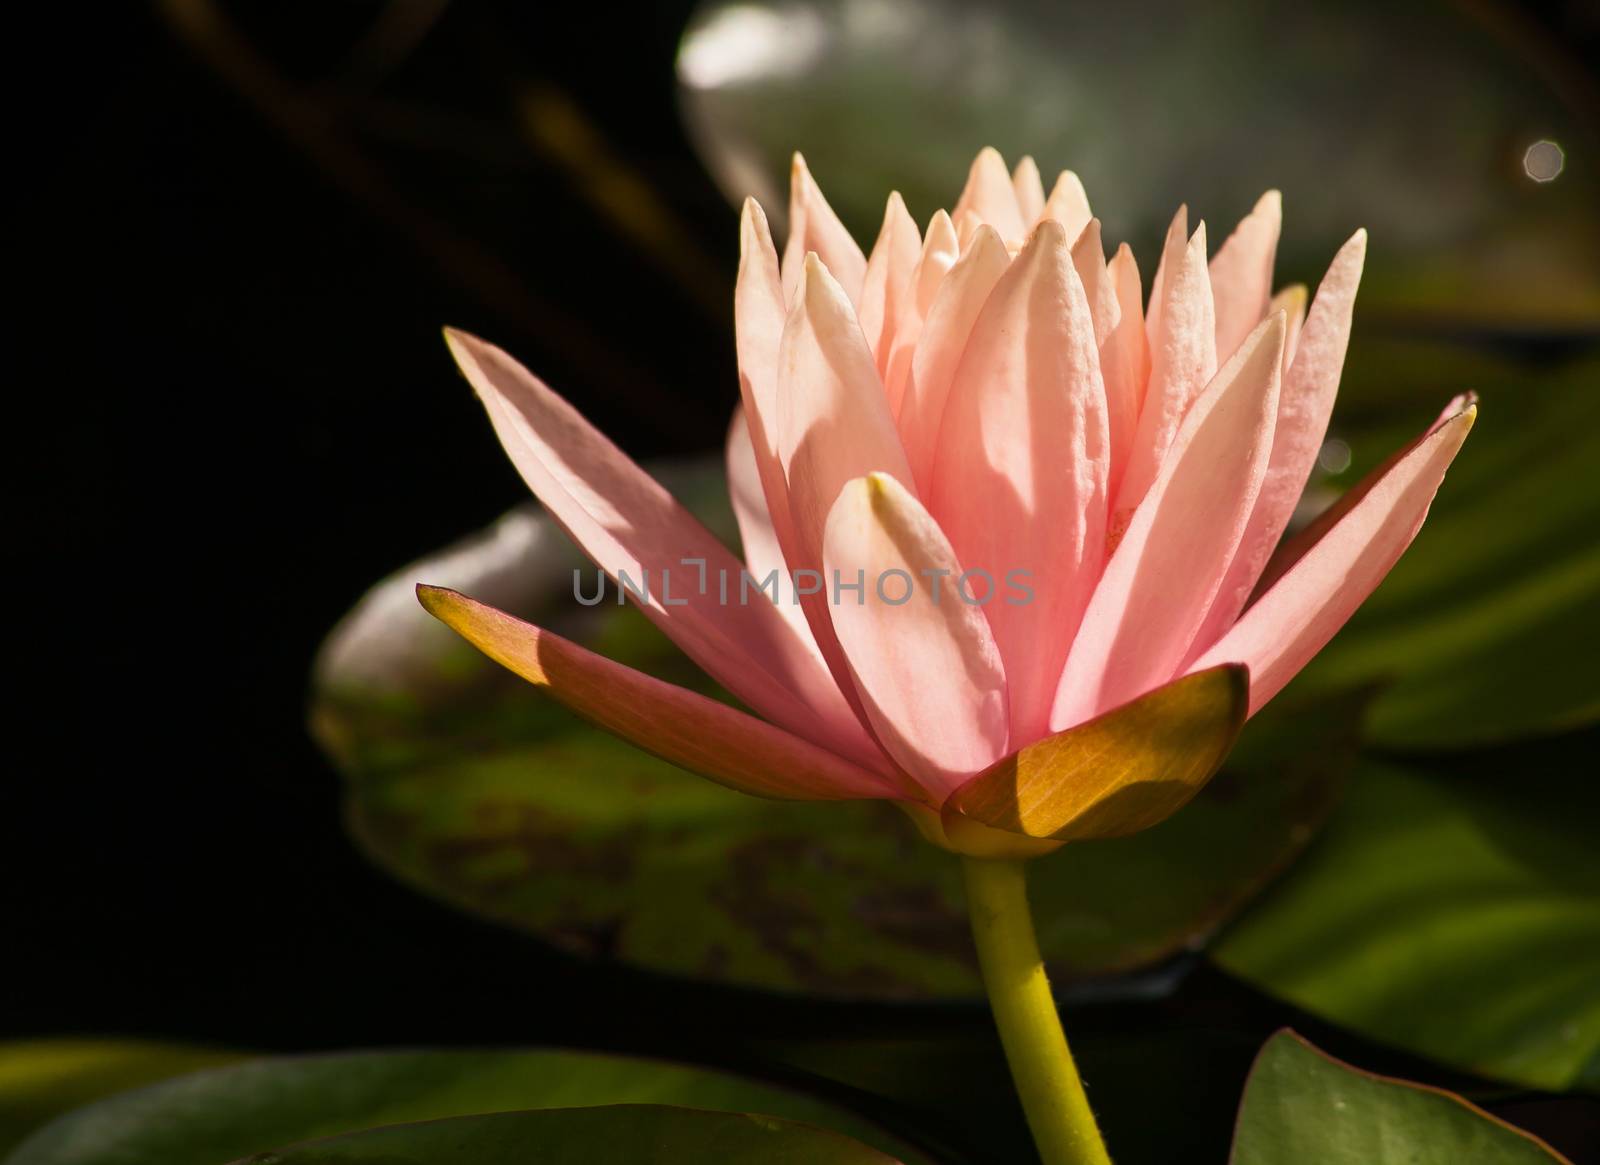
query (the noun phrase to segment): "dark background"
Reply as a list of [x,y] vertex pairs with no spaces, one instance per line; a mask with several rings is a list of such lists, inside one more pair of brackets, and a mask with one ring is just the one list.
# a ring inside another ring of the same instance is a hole
[[[0,941],[0,1034],[139,1034],[279,1050],[404,1043],[554,1042],[730,1056],[722,1024],[750,1035],[891,1032],[938,1023],[1002,1073],[982,1011],[808,1006],[585,967],[417,897],[366,865],[341,831],[338,778],[304,731],[307,668],[320,638],[373,580],[493,518],[525,494],[437,335],[445,322],[493,336],[549,379],[635,457],[714,449],[736,396],[728,302],[737,243],[735,215],[691,154],[672,102],[672,58],[689,5],[456,4],[391,75],[362,39],[377,5],[228,6],[238,41],[198,23],[193,4],[33,10],[5,38],[15,93],[8,121],[13,212],[6,227],[13,285],[9,519],[20,551],[11,568],[12,711],[4,801],[4,939]],[[683,230],[677,266],[643,261],[564,152],[575,140],[530,141],[506,113],[514,98],[537,101],[558,126],[575,110],[579,153],[645,183]],[[1252,1037],[1218,1045],[1218,1089],[1236,1094],[1251,1047],[1286,1018],[1337,1053],[1350,1042],[1202,970],[1186,989],[1186,1022],[1223,1030],[1245,1015]],[[1557,37],[1593,39],[1580,5],[1530,7]],[[1519,1113],[1554,1136],[1579,1127],[1538,1101]],[[1079,1019],[1092,1034],[1128,1021],[1112,1006]]]

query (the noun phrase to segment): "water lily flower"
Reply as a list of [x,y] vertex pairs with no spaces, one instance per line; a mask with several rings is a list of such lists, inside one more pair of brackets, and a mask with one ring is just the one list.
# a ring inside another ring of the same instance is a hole
[[995,150],[980,153],[952,213],[937,212],[923,233],[894,193],[873,249],[864,256],[796,155],[782,262],[758,204],[746,201],[735,307],[741,398],[727,441],[728,479],[745,552],[742,561],[544,383],[495,346],[452,329],[447,340],[518,470],[558,523],[698,665],[756,714],[656,680],[453,592],[423,587],[424,605],[492,656],[599,726],[675,763],[747,793],[797,799],[889,798],[901,804],[935,842],[968,854],[1026,854],[1153,825],[1185,802],[1217,768],[1245,717],[1262,707],[1331,638],[1409,545],[1476,412],[1460,397],[1420,437],[1310,527],[1280,544],[1320,448],[1337,390],[1367,238],[1358,230],[1338,252],[1314,296],[1271,287],[1281,214],[1277,192],[1267,193],[1214,255],[1180,208],[1167,235],[1145,306],[1138,267],[1125,244],[1108,261],[1081,182],[1065,171],[1047,196],[1030,158],[1009,174]]
[[861,253],[797,155],[781,262],[759,205],[746,201],[735,308],[741,399],[726,442],[730,490],[744,548],[742,561],[547,386],[495,346],[452,330],[447,339],[517,468],[557,522],[692,659],[756,714],[659,681],[450,590],[420,587],[423,605],[487,653],[595,723],[653,753],[739,790],[775,798],[886,798],[903,806],[930,840],[961,854],[978,958],[1020,1099],[1045,1163],[1110,1164],[1053,1004],[1026,900],[1023,860],[1075,839],[1123,835],[1159,822],[1191,798],[1220,765],[1242,725],[1326,644],[1409,546],[1477,411],[1466,396],[1308,528],[1283,539],[1324,438],[1342,366],[1367,238],[1360,230],[1337,252],[1315,295],[1271,288],[1282,207],[1267,193],[1214,255],[1180,208],[1167,235],[1146,303],[1134,257],[1124,244],[1108,261],[1081,182],[1064,172],[1048,195],[1031,159],[1009,173],[997,152],[982,151],[954,208],[921,231],[894,193],[870,256]]

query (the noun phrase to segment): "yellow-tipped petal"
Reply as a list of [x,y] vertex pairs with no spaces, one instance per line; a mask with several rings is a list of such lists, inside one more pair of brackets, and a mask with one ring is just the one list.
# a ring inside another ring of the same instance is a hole
[[417,588],[421,605],[489,657],[536,686],[588,721],[656,756],[739,791],[775,799],[823,800],[894,797],[902,794],[890,781],[800,738],[727,705],[638,672],[452,590],[424,585]]

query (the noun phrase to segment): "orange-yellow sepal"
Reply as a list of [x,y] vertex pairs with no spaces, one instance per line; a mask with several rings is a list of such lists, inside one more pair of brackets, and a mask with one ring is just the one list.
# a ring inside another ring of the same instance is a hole
[[944,803],[941,819],[942,844],[975,857],[1031,856],[1050,843],[1128,835],[1159,823],[1189,801],[1220,767],[1242,729],[1248,705],[1248,671],[1243,665],[1227,664],[1183,677],[1086,722],[1025,747],[964,783]]

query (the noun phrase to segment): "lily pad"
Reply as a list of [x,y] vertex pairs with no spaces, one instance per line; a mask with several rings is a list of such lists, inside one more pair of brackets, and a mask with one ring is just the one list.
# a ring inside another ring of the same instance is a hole
[[[851,1144],[840,1133],[877,1146],[910,1165],[926,1165],[927,1158],[863,1119],[811,1097],[714,1070],[582,1051],[374,1051],[370,1052],[261,1059],[184,1076],[84,1106],[41,1129],[5,1158],[5,1165],[108,1165],[112,1162],[160,1162],[164,1165],[211,1165],[293,1143],[406,1122],[437,1121],[479,1113],[532,1109],[572,1110],[609,1105],[683,1105],[725,1113],[762,1112],[762,1117],[739,1116],[731,1126],[705,1121],[705,1128],[778,1127],[794,1120],[839,1131],[817,1136],[817,1144]],[[605,1129],[606,1117],[555,1119],[545,1127],[524,1113],[529,1136],[524,1149],[539,1145],[537,1129]],[[632,1160],[626,1139],[609,1143],[602,1137],[588,1141],[591,1151],[617,1151],[621,1160]],[[649,1120],[631,1126],[618,1108],[595,1107],[590,1112],[611,1115],[622,1127],[651,1128]],[[839,1161],[889,1160],[857,1145]],[[533,1153],[540,1160],[597,1160],[598,1156],[570,1158]],[[478,1161],[475,1157],[424,1156],[416,1159]],[[425,1142],[399,1142],[409,1154]],[[659,1130],[676,1127],[663,1115]]]
[[1280,1032],[1267,1042],[1253,1068],[1242,1101],[1230,1165],[1349,1165],[1459,1165],[1463,1162],[1494,1162],[1498,1165],[1554,1165],[1565,1160],[1546,1144],[1447,1092],[1366,1073],[1324,1055],[1291,1032]]
[[20,1143],[26,1135],[58,1115],[111,1094],[243,1058],[240,1054],[198,1047],[133,1040],[45,1039],[0,1043],[0,1154]]
[[[776,803],[735,794],[658,761],[585,725],[439,627],[416,603],[411,588],[422,579],[456,587],[649,673],[707,691],[708,682],[634,610],[609,604],[584,608],[570,598],[574,553],[523,510],[492,531],[380,583],[331,638],[316,668],[313,727],[348,779],[348,821],[359,843],[378,864],[431,895],[578,952],[699,979],[840,997],[917,998],[978,997],[981,987],[971,948],[957,862],[920,839],[899,811],[884,803]],[[1045,950],[1061,982],[1145,967],[1202,943],[1305,846],[1336,798],[1341,773],[1353,753],[1358,706],[1319,694],[1315,707],[1284,700],[1250,724],[1232,759],[1194,802],[1170,820],[1131,839],[1078,843],[1033,865],[1030,875]],[[719,473],[678,471],[672,486],[703,514],[721,507]]]
[[1577,738],[1429,770],[1376,761],[1363,764],[1322,838],[1275,888],[1223,935],[1210,954],[1224,969],[1285,1000],[1364,1035],[1475,1074],[1553,1090],[1577,1086],[1600,1049],[1600,867],[1593,852],[1600,802],[1592,776],[1572,763],[1573,757],[1593,756],[1594,740]]
[[715,1161],[724,1165],[894,1165],[893,1159],[834,1133],[768,1117],[646,1105],[500,1113],[373,1129],[254,1157],[237,1165],[521,1165],[535,1160],[544,1165],[588,1165],[596,1161],[649,1161],[667,1165]]

